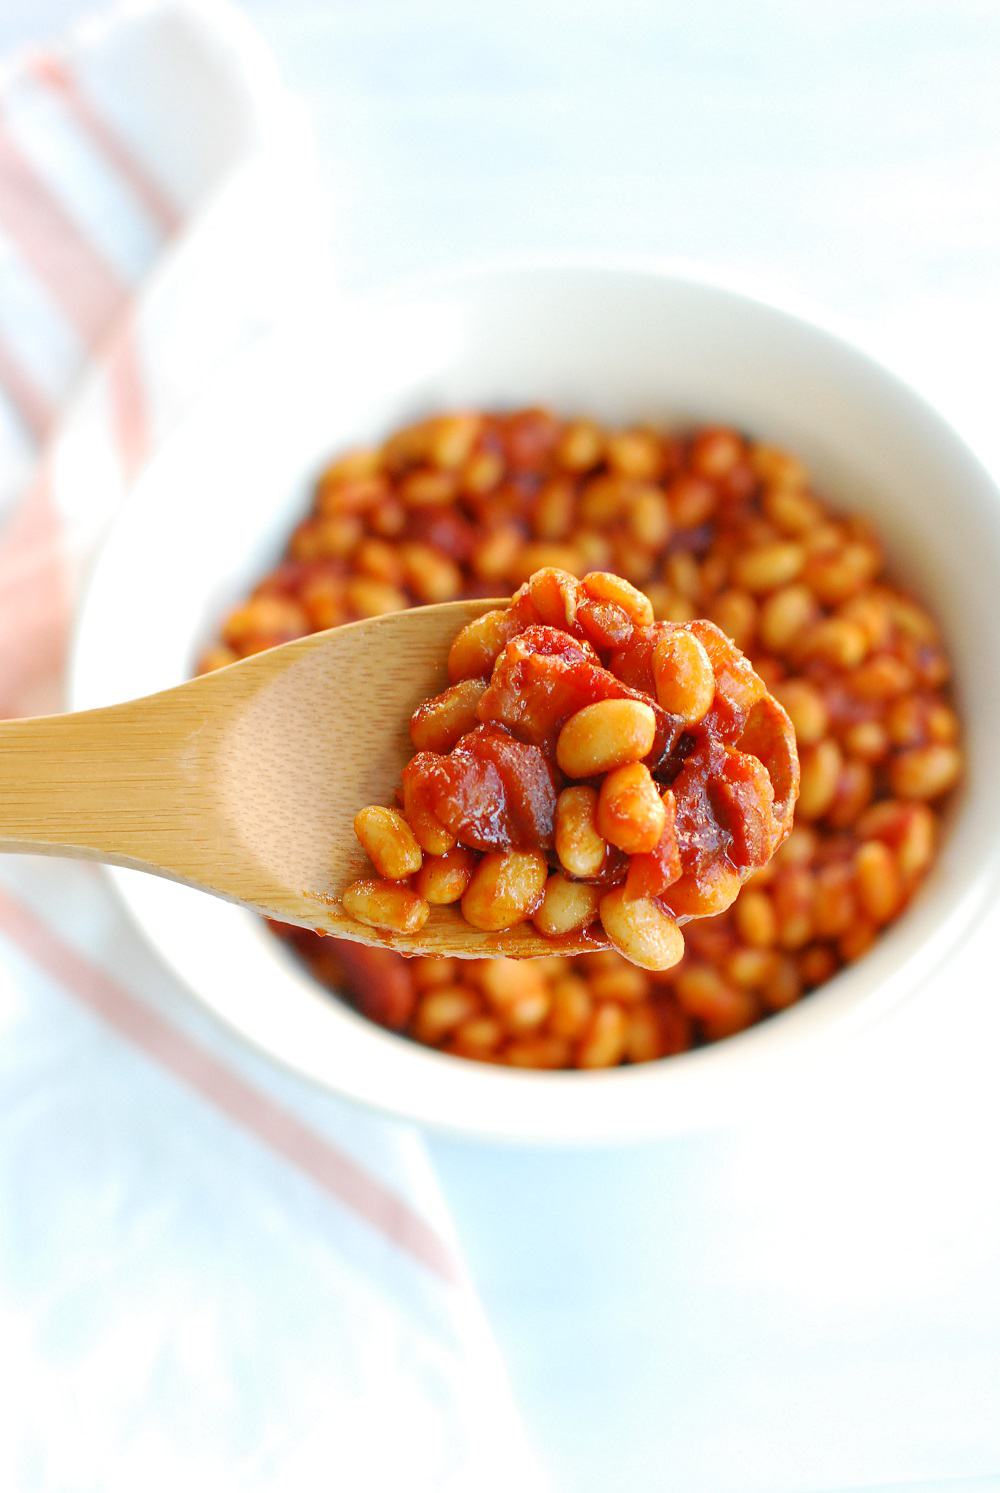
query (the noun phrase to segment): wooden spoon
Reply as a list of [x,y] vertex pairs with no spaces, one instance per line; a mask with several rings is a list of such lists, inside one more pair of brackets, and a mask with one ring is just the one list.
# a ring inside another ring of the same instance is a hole
[[[290,642],[158,694],[93,711],[0,723],[0,850],[92,859],[161,875],[253,908],[271,918],[408,953],[467,957],[547,955],[554,947],[526,924],[498,933],[479,932],[463,921],[457,907],[436,907],[419,934],[405,935],[374,930],[345,915],[339,897],[350,881],[373,872],[352,831],[356,811],[371,803],[393,804],[402,769],[412,753],[407,722],[417,703],[445,687],[449,643],[465,623],[507,600],[450,602],[381,616]],[[558,952],[573,953],[601,946],[601,941],[584,935],[559,941]]]

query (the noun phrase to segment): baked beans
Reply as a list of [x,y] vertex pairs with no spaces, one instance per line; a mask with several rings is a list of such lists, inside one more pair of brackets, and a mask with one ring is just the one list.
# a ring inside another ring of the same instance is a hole
[[[775,857],[719,916],[687,926],[684,960],[666,973],[640,970],[610,950],[573,959],[502,961],[405,960],[390,952],[280,928],[323,985],[348,994],[371,1019],[470,1060],[564,1067],[659,1059],[735,1032],[800,999],[859,956],[902,914],[933,862],[945,803],[962,767],[961,729],[948,693],[949,661],[934,619],[887,577],[884,557],[869,524],[837,512],[818,493],[797,457],[724,428],[698,432],[612,431],[587,418],[561,419],[542,409],[502,414],[464,412],[411,426],[380,446],[339,457],[319,478],[314,506],[292,534],[286,558],[227,620],[201,667],[218,667],[293,637],[368,615],[374,606],[414,605],[456,583],[461,597],[509,594],[543,563],[582,577],[592,570],[615,572],[646,594],[657,620],[711,619],[735,642],[793,717],[802,757],[829,743],[812,761],[812,817],[801,818]],[[561,794],[556,826],[560,857],[573,876],[588,876],[607,851],[596,827],[597,795],[583,783]],[[505,643],[500,613],[493,613],[451,658],[451,680],[484,678]],[[425,857],[443,856],[455,843],[443,827],[406,815]],[[442,985],[470,1001],[439,1003],[419,1022],[423,1002]],[[492,997],[483,981],[488,971],[507,980],[507,1001]],[[454,568],[434,575],[420,560],[429,550]],[[721,906],[735,889],[719,886],[713,898]],[[463,874],[440,882],[454,892]],[[518,1024],[516,1008],[536,1024]]]

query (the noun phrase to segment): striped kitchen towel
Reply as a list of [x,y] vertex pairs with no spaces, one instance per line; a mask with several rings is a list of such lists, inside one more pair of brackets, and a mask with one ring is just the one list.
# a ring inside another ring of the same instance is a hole
[[[0,1359],[6,1370],[0,1433],[0,1487],[35,1493],[225,1490],[487,1490],[541,1486],[483,1313],[467,1278],[420,1136],[301,1084],[221,1030],[175,983],[126,922],[102,875],[86,865],[7,857],[0,866]],[[19,54],[0,77],[0,714],[59,708],[72,609],[86,565],[124,491],[182,411],[249,344],[324,275],[311,256],[324,239],[307,130],[248,21],[220,0],[123,7],[82,27],[64,46]]]

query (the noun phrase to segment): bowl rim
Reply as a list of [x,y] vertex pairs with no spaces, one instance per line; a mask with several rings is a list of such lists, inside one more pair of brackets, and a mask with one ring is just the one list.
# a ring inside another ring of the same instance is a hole
[[[803,1003],[729,1039],[659,1062],[597,1072],[534,1072],[459,1061],[380,1028],[346,1004],[331,999],[309,975],[289,965],[289,978],[326,1006],[331,1032],[344,1023],[363,1033],[384,1077],[374,1084],[356,1074],[331,1078],[322,1067],[293,1060],[200,988],[180,954],[181,938],[171,943],[151,932],[136,892],[135,873],[104,868],[121,901],[147,941],[205,1011],[278,1064],[325,1089],[376,1111],[457,1135],[514,1143],[569,1144],[617,1143],[710,1128],[717,1122],[702,1102],[692,1103],[690,1122],[679,1122],[677,1090],[695,1096],[713,1070],[716,1082],[737,1064],[753,1076],[748,1085],[745,1074],[735,1086],[763,1103],[789,1096],[819,1064],[835,1061],[850,1036],[879,1019],[925,984],[1000,890],[1000,864],[942,896],[944,914],[925,939],[913,950],[860,1000],[850,991],[863,977],[863,964],[849,967]],[[991,473],[952,423],[907,380],[825,310],[796,295],[766,293],[747,277],[678,258],[544,254],[502,257],[397,279],[350,302],[330,297],[330,306],[350,325],[362,325],[367,314],[427,294],[467,291],[499,279],[514,280],[572,272],[606,281],[645,281],[652,292],[666,285],[721,295],[751,308],[791,320],[806,334],[823,336],[868,367],[950,445],[950,457],[974,470],[994,495],[1000,536],[1000,492]],[[131,488],[91,567],[75,620],[67,675],[71,708],[94,704],[88,661],[90,619],[99,606],[103,557],[111,551],[123,516],[141,502],[148,472],[158,464],[164,447],[176,448],[210,419],[213,406],[230,396],[226,371],[177,424]],[[242,362],[255,367],[270,349],[302,334],[305,324],[290,318],[262,338]],[[403,1074],[405,1098],[385,1081]],[[717,1119],[727,1120],[735,1106],[729,1103]],[[323,324],[313,307],[308,321]],[[258,937],[272,940],[258,924]]]

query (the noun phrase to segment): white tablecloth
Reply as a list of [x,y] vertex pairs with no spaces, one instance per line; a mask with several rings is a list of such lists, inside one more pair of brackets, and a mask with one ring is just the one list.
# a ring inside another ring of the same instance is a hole
[[[1000,425],[995,414],[1000,317],[1000,8],[977,0],[843,0],[835,6],[775,0],[490,6],[462,1],[246,0],[318,129],[326,185],[336,208],[334,250],[347,288],[485,253],[580,249],[689,255],[813,297],[855,324],[926,391],[1000,468]],[[435,1141],[431,1151],[528,1423],[562,1490],[668,1489],[684,1492],[1000,1487],[1000,1185],[998,1181],[1000,980],[987,929],[956,964],[862,1047],[797,1112],[725,1134],[613,1155],[534,1156]],[[8,0],[0,16],[0,46],[64,25],[86,9],[75,0]]]

